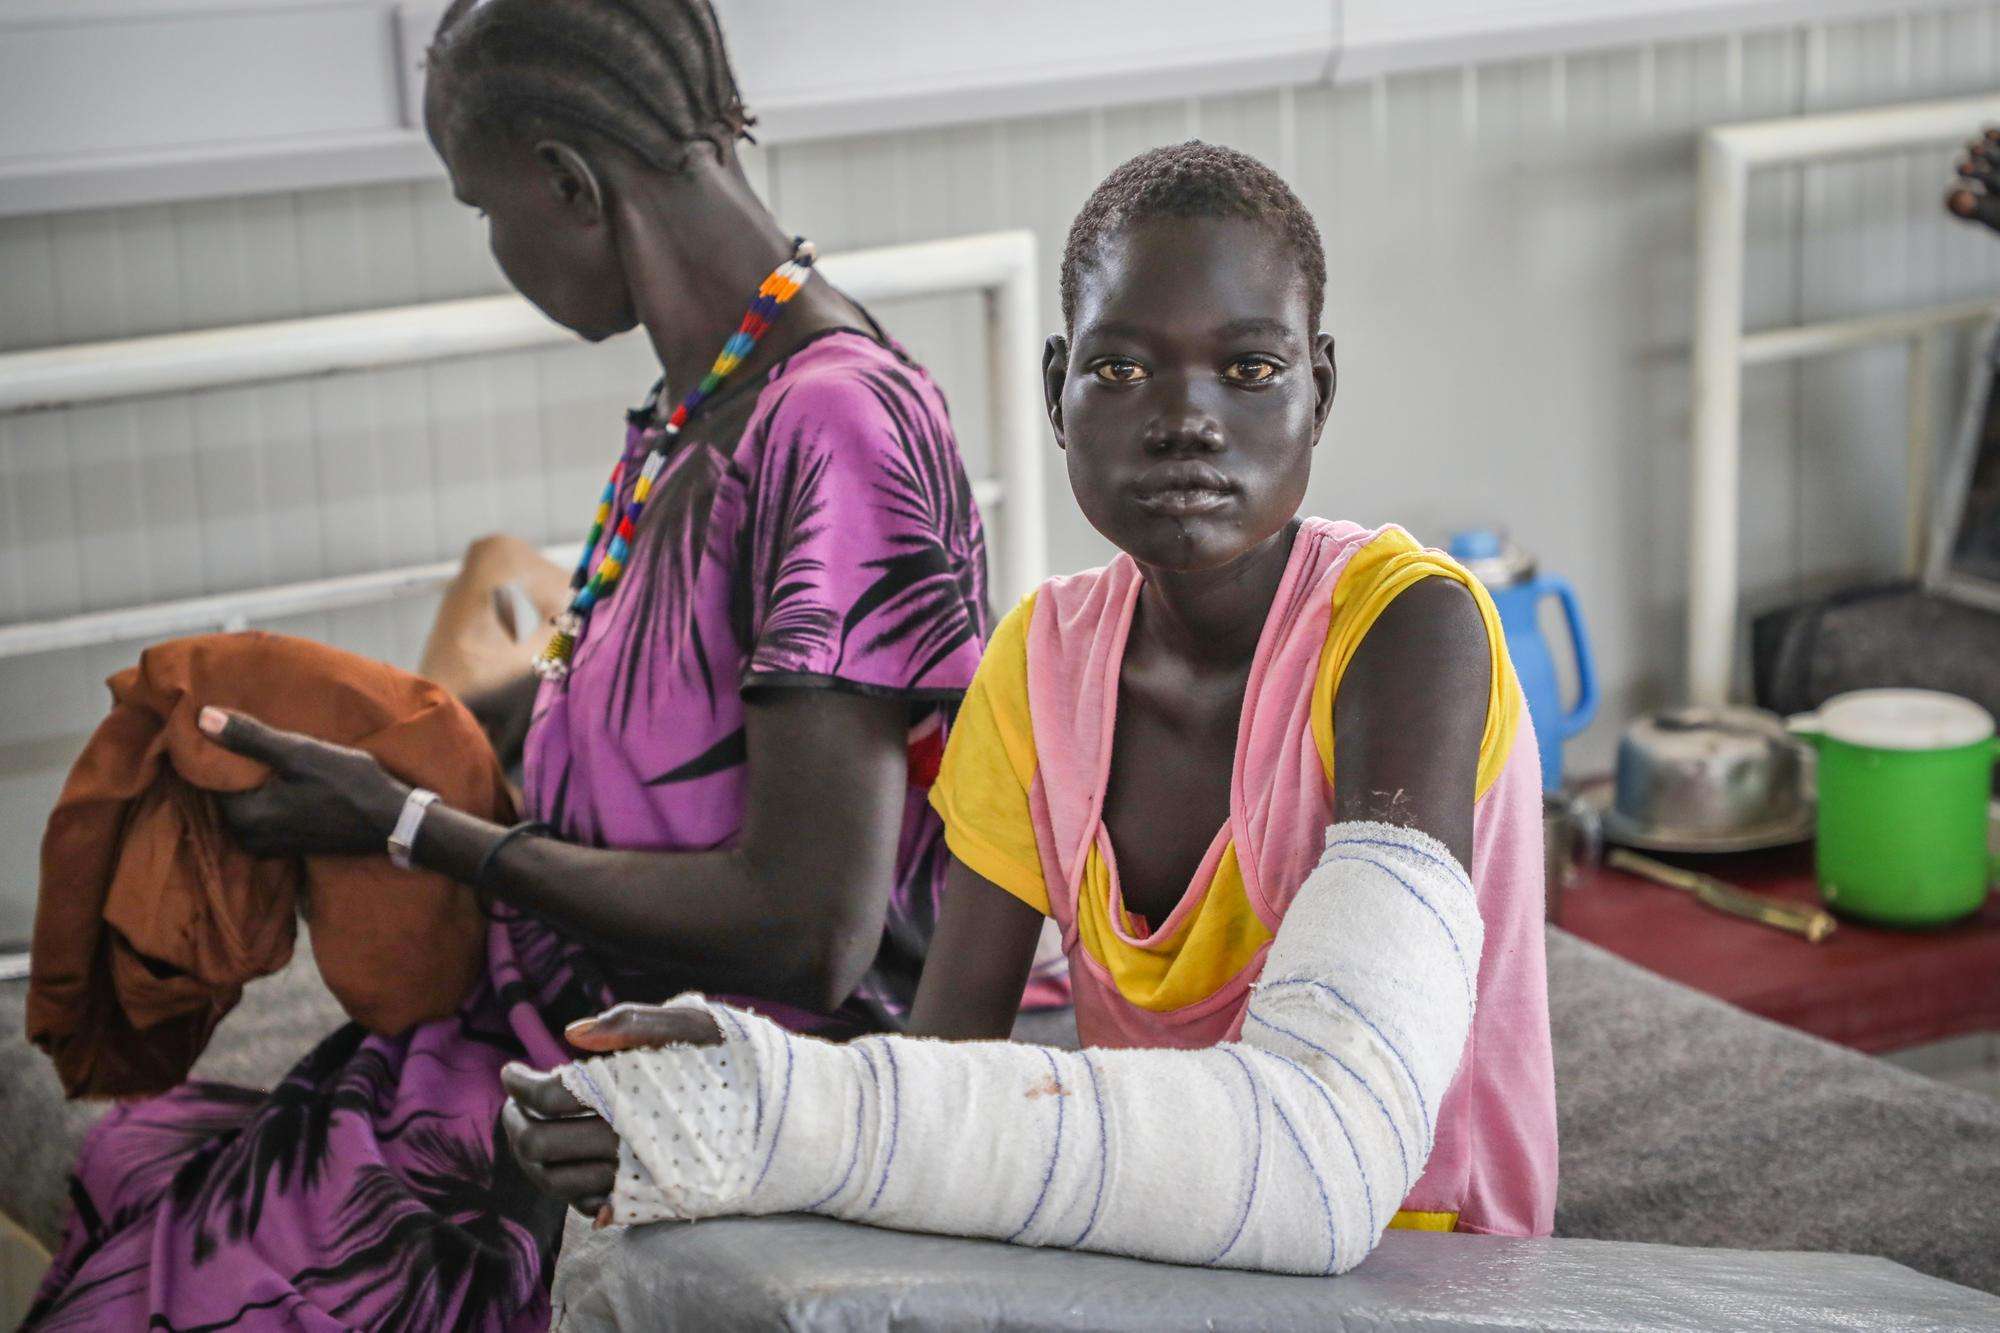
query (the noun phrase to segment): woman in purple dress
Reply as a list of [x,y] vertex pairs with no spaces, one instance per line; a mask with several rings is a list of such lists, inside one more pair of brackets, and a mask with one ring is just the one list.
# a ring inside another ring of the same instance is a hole
[[810,274],[750,348],[676,433],[661,431],[673,401],[702,380],[752,297],[795,248],[751,190],[734,150],[749,123],[706,0],[458,0],[432,50],[426,125],[460,199],[488,216],[494,253],[511,282],[551,317],[591,341],[643,325],[675,396],[656,393],[628,422],[618,503],[630,501],[648,450],[665,445],[620,582],[583,622],[567,677],[513,687],[478,710],[498,734],[525,715],[528,811],[549,829],[504,829],[421,799],[367,756],[228,716],[203,721],[220,743],[271,763],[274,778],[224,809],[244,845],[275,854],[378,851],[397,833],[417,863],[472,885],[492,907],[487,978],[458,1015],[389,1040],[350,1025],[327,1038],[269,1095],[198,1083],[111,1112],[83,1146],[73,1193],[77,1214],[29,1324],[47,1328],[527,1329],[543,1326],[562,1213],[524,1181],[497,1130],[503,1064],[565,1060],[562,1026],[619,998],[660,998],[689,987],[746,998],[793,1026],[837,1034],[896,1027],[913,992],[947,855],[924,797],[952,707],[972,678],[986,626],[982,535],[940,392],[858,306]]

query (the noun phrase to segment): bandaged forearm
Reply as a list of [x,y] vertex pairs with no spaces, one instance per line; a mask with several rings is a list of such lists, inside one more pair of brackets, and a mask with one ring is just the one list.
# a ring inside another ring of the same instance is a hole
[[713,1013],[726,1038],[721,1045],[623,1052],[564,1067],[564,1083],[614,1125],[623,1145],[612,1211],[618,1223],[807,1211],[888,1227],[1093,1250],[1176,1262],[1301,1273],[1343,1272],[1369,1252],[1421,1172],[1470,1027],[1483,933],[1472,886],[1450,852],[1423,834],[1382,824],[1346,823],[1330,829],[1324,858],[1299,891],[1273,943],[1238,1041],[1200,1050],[1055,1050],[1024,1045],[875,1037],[840,1045],[790,1034],[758,1016],[683,996]]

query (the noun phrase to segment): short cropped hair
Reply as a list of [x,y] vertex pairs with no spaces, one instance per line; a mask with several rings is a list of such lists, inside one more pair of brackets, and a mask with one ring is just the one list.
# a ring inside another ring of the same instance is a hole
[[1278,173],[1247,153],[1192,139],[1184,143],[1147,150],[1118,166],[1090,195],[1069,228],[1060,272],[1060,296],[1065,329],[1073,324],[1081,272],[1095,262],[1100,247],[1115,234],[1135,224],[1159,217],[1241,218],[1264,223],[1281,235],[1294,251],[1307,287],[1310,323],[1316,331],[1323,313],[1327,269],[1321,235],[1309,211]]

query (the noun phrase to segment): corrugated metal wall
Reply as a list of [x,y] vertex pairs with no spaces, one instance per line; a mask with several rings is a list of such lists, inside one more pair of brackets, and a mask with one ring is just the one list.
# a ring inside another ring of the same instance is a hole
[[[1325,231],[1343,384],[1309,501],[1313,511],[1373,522],[1393,518],[1438,541],[1452,526],[1497,519],[1577,585],[1592,619],[1611,719],[1665,697],[1680,663],[1692,254],[1693,130],[1709,123],[1981,91],[2000,84],[2000,6],[1396,76],[1378,81],[769,149],[753,165],[782,219],[833,250],[1022,225],[1042,238],[1048,318],[1066,221],[1095,181],[1131,151],[1195,134],[1255,151],[1295,182]],[[571,538],[617,440],[617,413],[649,380],[645,347],[632,342],[0,420],[0,621],[446,557],[483,531],[506,529],[540,541]],[[0,347],[17,348],[500,291],[476,221],[437,185],[396,186],[0,221]],[[1896,569],[1903,511],[1901,351],[1890,349],[1748,378],[1744,573],[1753,596],[1779,596],[1817,578]],[[2000,241],[1947,223],[1938,209],[1951,155],[1945,150],[1764,175],[1755,189],[1748,319],[1783,322],[1991,292],[2000,282]],[[0,899],[0,938],[26,930],[39,826],[69,761],[103,706],[102,677],[133,658],[129,645],[0,664]],[[976,456],[984,452],[981,326],[970,297],[878,312],[940,374]],[[278,625],[407,662],[417,651],[431,608],[413,602]],[[1094,563],[1105,549],[1073,511],[1057,467],[1050,476],[1054,567]],[[1600,723],[1582,762],[1604,762],[1616,724]]]

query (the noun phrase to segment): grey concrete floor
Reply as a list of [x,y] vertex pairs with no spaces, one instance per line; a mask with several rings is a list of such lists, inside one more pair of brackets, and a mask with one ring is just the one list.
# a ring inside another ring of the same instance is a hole
[[2000,1099],[2000,1033],[1989,1032],[1969,1035],[1894,1052],[1881,1057],[1908,1070]]

